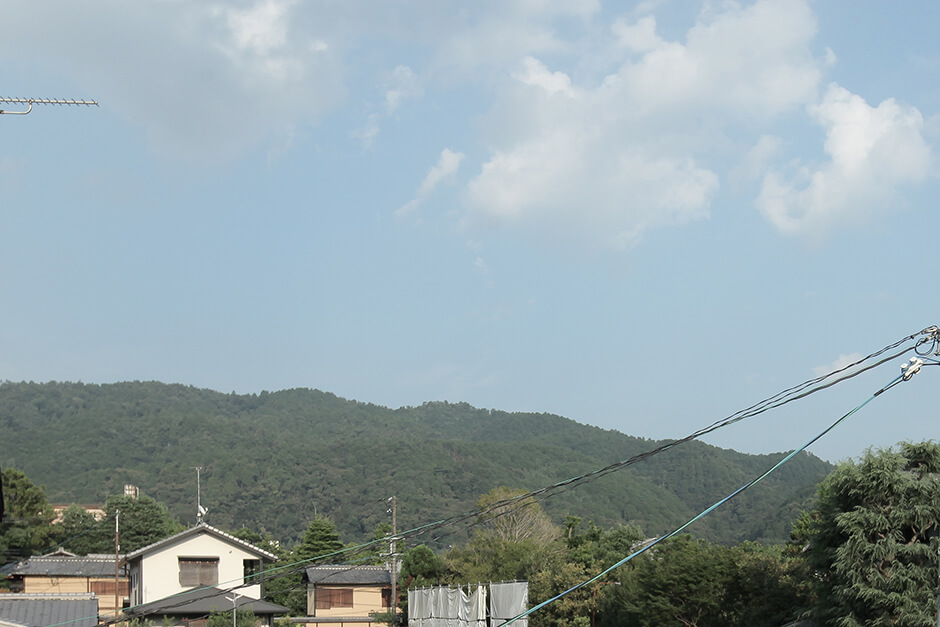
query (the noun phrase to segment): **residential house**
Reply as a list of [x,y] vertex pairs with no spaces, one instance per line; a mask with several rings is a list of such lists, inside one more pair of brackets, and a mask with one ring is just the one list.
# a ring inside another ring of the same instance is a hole
[[341,627],[347,624],[359,627],[379,625],[371,619],[375,615],[391,611],[391,572],[383,566],[322,565],[306,568],[304,577],[307,587],[307,617],[292,619],[292,622],[314,626],[327,623]]
[[[83,504],[85,505],[76,505],[80,508],[93,517],[96,522],[104,519],[106,515],[106,512],[103,506],[99,505]],[[52,523],[55,524],[61,523],[63,519],[65,511],[75,504],[51,504],[55,517]]]
[[70,627],[94,627],[98,625],[98,599],[93,593],[57,594],[17,593],[0,593],[0,625],[7,627],[45,627],[49,625],[66,625]]
[[263,625],[273,625],[273,615],[286,612],[288,608],[263,601],[261,574],[264,562],[274,562],[275,555],[200,521],[194,527],[127,554],[126,558],[130,581],[130,606],[126,611],[127,616],[165,619],[168,624],[202,627],[210,613],[231,611],[234,606],[240,611],[252,611]]
[[121,608],[128,602],[128,580],[126,567],[121,566],[116,572],[114,555],[96,554],[81,556],[62,550],[10,564],[0,567],[0,576],[8,580],[9,589],[16,593],[50,595],[69,593],[94,594],[97,598],[97,610],[103,614],[113,614],[116,607]]

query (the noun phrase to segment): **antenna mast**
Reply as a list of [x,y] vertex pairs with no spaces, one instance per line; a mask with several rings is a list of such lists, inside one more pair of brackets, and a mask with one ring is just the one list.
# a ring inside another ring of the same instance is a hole
[[0,114],[26,115],[30,113],[34,104],[39,104],[63,106],[98,106],[98,102],[93,100],[52,99],[32,98],[10,98],[0,97],[0,104],[6,103],[9,104],[28,105],[26,110],[7,111],[0,108]]
[[196,470],[197,478],[197,524],[201,522],[204,515],[208,512],[207,508],[203,508],[201,504],[201,491],[200,474],[204,467],[192,467]]

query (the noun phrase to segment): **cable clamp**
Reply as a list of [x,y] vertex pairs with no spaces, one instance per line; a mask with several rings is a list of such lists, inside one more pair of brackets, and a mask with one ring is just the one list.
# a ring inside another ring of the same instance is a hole
[[924,336],[919,339],[914,347],[915,353],[920,356],[927,356],[929,355],[940,356],[940,329],[936,326],[930,326],[921,331],[920,335]]
[[914,357],[910,359],[909,363],[902,364],[901,371],[903,380],[907,381],[911,379],[915,374],[919,372],[924,363],[922,359]]

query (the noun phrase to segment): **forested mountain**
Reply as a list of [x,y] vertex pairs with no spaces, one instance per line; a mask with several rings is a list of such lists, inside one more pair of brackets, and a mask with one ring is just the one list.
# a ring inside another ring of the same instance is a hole
[[[657,442],[583,425],[557,415],[480,410],[466,404],[432,403],[394,410],[303,388],[248,396],[146,381],[110,384],[0,383],[0,465],[21,469],[35,482],[43,485],[52,503],[102,503],[129,482],[164,504],[187,525],[196,519],[196,466],[202,466],[202,504],[210,509],[206,522],[225,529],[248,527],[288,542],[296,541],[316,513],[332,517],[345,541],[369,538],[378,525],[388,521],[385,498],[397,495],[399,528],[405,529],[473,509],[477,498],[497,485],[534,490],[654,448]],[[638,464],[555,496],[542,504],[557,523],[571,514],[605,527],[635,521],[649,537],[668,531],[768,467],[783,454],[753,456],[692,442]],[[732,544],[747,539],[771,542],[787,539],[791,524],[831,465],[803,453],[762,482],[699,523],[691,530],[706,538]]]

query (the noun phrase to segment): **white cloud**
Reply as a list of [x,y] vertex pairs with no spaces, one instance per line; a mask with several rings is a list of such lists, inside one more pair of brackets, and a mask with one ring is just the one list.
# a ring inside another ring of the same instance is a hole
[[243,10],[222,5],[217,6],[214,10],[224,15],[236,43],[240,49],[249,50],[259,55],[266,55],[284,47],[287,41],[287,19],[288,10],[294,3],[293,1],[263,0],[252,7]]
[[619,19],[614,23],[612,30],[618,39],[618,44],[625,47],[633,52],[648,52],[663,46],[664,42],[656,33],[656,20],[654,16],[650,15],[641,18],[631,25],[626,19]]
[[562,93],[571,96],[576,95],[571,86],[571,80],[564,72],[550,72],[544,64],[532,57],[526,57],[523,61],[525,71],[512,75],[518,80],[524,84],[541,88],[550,95],[557,93]]
[[146,129],[153,144],[176,155],[198,159],[212,159],[235,154],[273,136],[286,136],[299,124],[317,122],[323,114],[335,108],[344,97],[340,52],[327,43],[344,31],[327,16],[312,25],[299,4],[291,0],[261,0],[239,3],[193,3],[176,0],[128,2],[96,0],[80,3],[52,0],[40,6],[33,3],[17,3],[4,8],[4,18],[0,23],[0,59],[21,58],[23,49],[32,49],[31,62],[53,68],[83,88],[75,97],[91,97]]
[[762,177],[772,159],[779,154],[784,141],[779,137],[768,135],[762,135],[756,143],[744,156],[742,160],[729,174],[729,178],[736,186],[741,186],[745,183],[758,180]]
[[932,151],[923,136],[924,119],[916,108],[901,105],[891,98],[872,108],[861,97],[833,83],[820,103],[809,108],[810,116],[826,131],[825,152],[830,160],[816,167],[799,166],[790,177],[779,171],[769,172],[764,179],[758,205],[763,214],[782,232],[819,238],[835,227],[868,219],[874,214],[891,209],[897,188],[905,184],[923,181],[931,169]]
[[420,205],[436,188],[441,182],[453,179],[464,157],[463,153],[455,152],[445,148],[441,153],[438,163],[429,170],[417,192],[415,198],[395,211],[395,216],[402,219],[415,211]]
[[[682,224],[706,218],[721,183],[711,156],[746,119],[760,124],[814,102],[821,73],[808,45],[817,31],[814,18],[805,1],[760,2],[744,7],[729,3],[720,10],[707,9],[688,31],[685,42],[667,41],[657,33],[654,17],[615,21],[609,46],[621,56],[616,69],[597,84],[576,84],[571,75],[532,56],[526,58],[484,123],[490,142],[490,155],[467,187],[467,226],[487,225],[536,231],[549,238],[619,249],[631,247],[650,228]],[[769,138],[755,148],[768,154],[775,145]]]
[[423,89],[417,77],[410,67],[403,65],[398,65],[393,72],[389,81],[390,85],[385,94],[385,99],[386,109],[388,113],[392,113],[398,109],[405,100],[420,98],[423,94]]
[[857,362],[863,358],[862,353],[853,353],[849,354],[842,354],[833,363],[818,366],[813,369],[814,374],[816,377],[820,377],[836,371],[841,370],[846,367]]
[[365,124],[360,128],[354,131],[351,136],[360,139],[364,148],[370,148],[381,131],[381,123],[385,117],[395,114],[406,101],[420,99],[424,93],[423,87],[418,77],[409,66],[399,65],[385,78],[383,88],[383,105],[380,112],[369,113]]
[[644,53],[639,61],[626,63],[619,72],[620,77],[629,84],[638,104],[647,108],[666,106],[688,108],[694,102],[698,108],[726,107],[733,113],[759,117],[778,114],[814,99],[821,74],[809,47],[816,30],[815,18],[807,4],[801,0],[785,1],[760,1],[751,5],[723,4],[721,10],[706,10],[687,34],[685,43],[664,41],[655,34],[655,22],[651,17],[641,18],[636,24],[616,23],[615,30],[622,45]]

